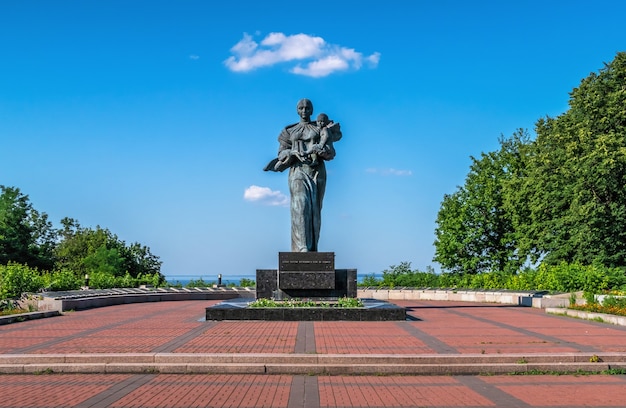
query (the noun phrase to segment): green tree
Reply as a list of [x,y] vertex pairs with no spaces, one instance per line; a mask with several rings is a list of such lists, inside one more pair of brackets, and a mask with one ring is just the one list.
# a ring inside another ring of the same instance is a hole
[[65,218],[61,220],[62,228],[59,234],[61,238],[56,250],[58,260],[57,269],[69,269],[81,276],[86,274],[93,275],[94,273],[109,274],[115,277],[122,277],[127,273],[134,278],[149,275],[159,275],[164,280],[160,272],[161,262],[158,257],[152,254],[149,248],[138,243],[128,245],[109,230],[98,226],[94,229],[81,227],[75,219]]
[[131,276],[136,277],[156,274],[160,274],[160,270],[162,263],[157,256],[153,255],[148,247],[135,242],[129,245],[122,245],[121,251],[121,255],[123,259],[123,267]]
[[0,186],[0,264],[5,265],[10,262],[29,265],[31,267],[48,270],[52,268],[54,263],[54,249],[56,242],[56,233],[48,219],[47,214],[38,212],[31,204],[27,195],[22,194],[19,188]]
[[121,256],[117,248],[107,248],[105,244],[95,249],[95,251],[87,255],[82,262],[86,268],[86,272],[93,274],[98,272],[115,276],[123,276],[124,274],[123,266],[124,260]]
[[[104,270],[116,276],[121,276],[125,272],[121,267],[121,262],[119,259],[119,252],[114,254],[110,251],[117,249],[119,245],[117,238],[108,229],[103,229],[98,226],[95,230],[81,227],[76,220],[69,218],[65,218],[60,222],[63,226],[61,233],[62,238],[56,249],[57,261],[57,269],[68,269],[81,276],[86,274]],[[111,260],[111,264],[106,263]]]
[[607,266],[626,266],[626,146],[626,53],[617,53],[614,60],[597,73],[592,73],[581,82],[580,86],[571,92],[568,111],[557,117],[540,119],[536,125],[537,138],[528,157],[528,178],[518,186],[525,192],[531,219],[520,232],[526,247],[533,248],[534,257],[554,265],[564,262],[590,265],[595,261]]
[[476,273],[493,270],[506,271],[516,271],[526,259],[518,250],[516,232],[514,227],[515,219],[514,208],[505,204],[508,191],[511,187],[510,180],[517,177],[522,168],[522,149],[528,142],[528,135],[524,130],[518,130],[510,139],[500,138],[500,151],[483,153],[479,159],[472,157],[472,163],[464,185],[451,195],[445,195],[436,220],[435,261],[440,263],[443,268],[450,271],[462,273]]

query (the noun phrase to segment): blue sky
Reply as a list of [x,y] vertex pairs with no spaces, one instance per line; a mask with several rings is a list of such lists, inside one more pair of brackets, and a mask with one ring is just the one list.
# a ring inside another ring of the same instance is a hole
[[290,250],[287,174],[261,171],[277,152],[277,135],[285,125],[299,121],[294,106],[303,96],[313,101],[315,113],[324,112],[341,124],[343,139],[335,145],[338,157],[327,164],[328,180],[319,250],[335,252],[337,268],[357,268],[360,274],[377,272],[406,260],[418,269],[433,265],[435,220],[443,196],[463,184],[472,156],[497,149],[499,135],[511,135],[518,127],[532,130],[536,119],[565,112],[570,91],[591,72],[595,72],[626,48],[626,1],[503,1],[273,2],[143,1],[5,1],[0,2],[0,185],[20,187],[39,211],[46,212],[55,224],[68,215],[86,227],[107,227],[125,242],[142,242],[162,259],[165,276],[253,275],[257,268],[276,268],[278,252]]

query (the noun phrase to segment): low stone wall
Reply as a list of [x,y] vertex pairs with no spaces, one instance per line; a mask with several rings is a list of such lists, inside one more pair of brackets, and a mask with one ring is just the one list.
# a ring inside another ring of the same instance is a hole
[[[242,288],[219,287],[215,288],[146,288],[128,289],[88,290],[43,293],[31,298],[37,301],[38,312],[0,317],[0,325],[26,320],[55,316],[65,311],[79,310],[123,304],[166,301],[199,300],[224,300],[236,298],[256,298],[256,288]],[[454,301],[516,305],[545,309],[547,313],[561,314],[588,319],[596,318],[613,324],[626,325],[626,317],[597,314],[597,316],[584,312],[567,309],[571,298],[570,294],[549,295],[545,292],[533,291],[526,292],[412,288],[358,288],[357,297],[364,299],[374,299],[392,302],[396,300],[423,300]],[[576,304],[585,304],[582,293],[576,293]]]
[[[536,308],[546,309],[549,308],[567,308],[570,304],[570,294],[560,294],[556,295],[545,295],[540,298],[533,298],[532,302],[532,306]],[[582,297],[582,292],[577,294],[576,304],[585,304],[585,301]]]
[[[61,292],[51,292],[42,294],[38,300],[38,311],[55,311],[82,310],[91,308],[122,304],[148,302],[188,300],[222,300],[236,298],[256,298],[255,288],[221,288],[178,288],[88,290]],[[357,297],[365,299],[372,299],[388,301],[401,300],[426,300],[455,301],[517,305],[539,308],[554,307],[568,307],[570,294],[554,295],[549,295],[544,292],[531,291],[527,292],[467,290],[414,288],[358,288]]]
[[548,303],[553,307],[566,306],[569,301],[569,294],[564,299],[561,294],[560,297],[551,297],[544,292],[536,291],[521,292],[505,291],[490,291],[468,290],[444,289],[430,289],[408,288],[397,289],[373,288],[362,288],[358,290],[358,297],[392,301],[395,300],[429,300],[474,302],[508,304],[542,308]]
[[50,317],[58,316],[61,314],[57,309],[52,311],[45,311],[31,312],[4,316],[0,316],[0,325],[8,324],[30,320],[32,320]]
[[58,311],[81,310],[123,304],[168,301],[197,300],[222,300],[240,297],[249,298],[255,298],[255,288],[186,288],[180,289],[174,288],[160,289],[124,289],[90,290],[44,293],[38,302],[38,311]]

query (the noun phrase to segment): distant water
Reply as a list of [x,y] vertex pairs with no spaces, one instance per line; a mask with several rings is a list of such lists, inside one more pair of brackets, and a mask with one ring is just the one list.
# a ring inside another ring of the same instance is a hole
[[[169,284],[174,285],[178,284],[185,286],[193,280],[199,280],[201,279],[209,285],[216,284],[218,283],[218,279],[217,275],[207,276],[209,275],[173,275],[171,276],[166,276],[166,280]],[[222,274],[222,284],[227,285],[233,284],[236,286],[240,285],[241,278],[242,279],[256,280],[256,276],[252,274],[236,275],[238,274]],[[357,274],[357,282],[360,284],[365,276],[370,276],[373,274]],[[378,279],[382,278],[382,274],[378,273],[374,273],[374,276]]]
[[[197,281],[201,279],[205,282],[210,285],[218,283],[218,279],[217,275],[206,276],[204,275],[199,275],[195,276],[191,275],[174,275],[170,276],[166,276],[166,280],[169,284],[173,285],[178,284],[185,286],[192,281]],[[241,279],[246,279],[255,280],[257,276],[253,275],[239,275],[231,274],[227,275],[222,273],[222,278],[221,283],[225,285],[233,284],[236,286],[240,285]]]

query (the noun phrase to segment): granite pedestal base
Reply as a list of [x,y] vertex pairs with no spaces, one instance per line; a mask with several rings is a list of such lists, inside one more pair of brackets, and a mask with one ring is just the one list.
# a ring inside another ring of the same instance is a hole
[[241,299],[232,299],[206,308],[206,320],[254,320],[277,321],[371,321],[407,320],[405,309],[389,302],[372,299],[361,299],[364,307],[350,308],[336,307],[335,300],[345,297],[357,298],[357,269],[334,269],[334,253],[330,252],[325,253],[313,252],[304,253],[282,252],[279,255],[279,269],[256,270],[256,299],[273,299],[278,301],[290,299],[312,300],[328,303],[328,306],[312,307],[249,307],[251,300]]
[[[327,300],[335,300],[342,297],[357,297],[357,292],[356,277],[357,273],[357,269],[340,269],[333,271],[331,276],[333,288],[320,288],[318,284],[323,283],[327,283],[329,279],[326,274],[322,275],[304,272],[304,273],[292,272],[284,273],[279,275],[279,270],[257,270],[256,275],[256,298],[272,298],[277,300],[281,300],[293,298],[302,299]],[[309,282],[309,286],[305,288],[301,287],[305,282]],[[298,282],[300,287],[295,286]]]
[[283,308],[279,307],[265,308],[252,308],[247,306],[252,301],[240,298],[221,302],[206,309],[206,321],[241,320],[288,321],[398,321],[407,319],[405,309],[389,302],[373,299],[362,299],[364,307],[358,308],[312,307]]
[[256,270],[256,298],[272,298],[278,300],[293,298],[319,300],[335,300],[342,297],[356,297],[357,291],[356,281],[357,277],[357,269],[334,269],[334,252],[279,252],[279,269]]

